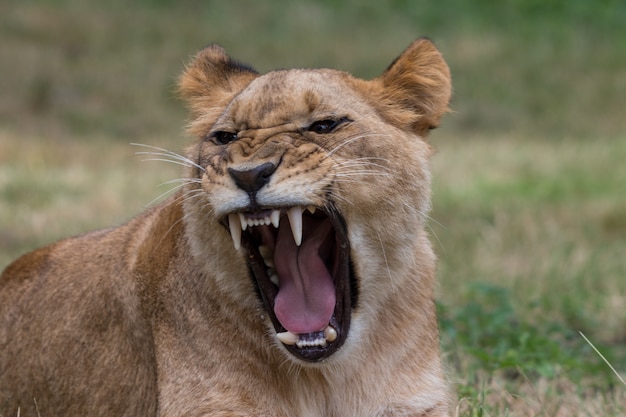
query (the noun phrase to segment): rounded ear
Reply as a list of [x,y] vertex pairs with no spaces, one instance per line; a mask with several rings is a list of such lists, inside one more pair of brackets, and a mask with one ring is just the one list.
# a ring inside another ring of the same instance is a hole
[[178,81],[178,93],[186,102],[193,116],[209,113],[213,110],[222,110],[234,96],[248,85],[258,74],[255,70],[228,57],[220,46],[214,44],[208,46],[199,52],[186,67]]
[[448,110],[448,106],[451,95],[451,79],[449,69],[441,54],[430,40],[422,38],[415,41],[390,65],[382,75],[372,81],[378,85],[380,101],[377,103],[383,114],[392,123],[415,131],[422,135],[426,135],[430,129],[437,127],[441,118]]

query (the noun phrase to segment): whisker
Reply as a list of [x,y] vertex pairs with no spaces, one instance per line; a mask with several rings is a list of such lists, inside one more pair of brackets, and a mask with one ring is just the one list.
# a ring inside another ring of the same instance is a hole
[[378,169],[378,167],[370,165],[360,164],[362,165],[348,165],[341,167],[335,167],[338,173],[347,172],[370,172],[384,174],[389,174],[389,171],[385,169]]
[[145,207],[148,207],[152,205],[164,197],[187,184],[183,183],[169,189],[162,193],[147,204],[146,203]]
[[[137,152],[136,155],[149,155],[169,157],[181,162],[185,163],[190,165],[180,164],[188,167],[194,166],[204,172],[206,172],[205,168],[196,163],[188,158],[175,152],[159,147],[145,144],[135,143],[131,143],[132,146],[135,146],[147,148],[155,150],[160,152],[145,151],[147,152]],[[159,161],[166,161],[175,162],[171,160],[167,160],[153,159]]]
[[179,178],[175,179],[169,180],[160,184],[159,185],[159,186],[179,183],[184,185],[195,184],[201,184],[202,180],[198,178]]
[[384,259],[387,272],[391,286],[393,291],[395,291],[395,287],[390,270],[390,269],[383,242],[379,232],[377,231],[376,231],[381,248],[382,254]]
[[348,176],[369,175],[375,175],[379,176],[388,177],[392,175],[390,173],[382,172],[371,170],[355,170],[353,171],[339,172],[334,175],[337,176]]
[[[169,234],[178,224],[184,220],[186,216],[184,215],[183,215],[166,230],[157,244],[157,247],[164,241]],[[185,197],[182,195],[178,197],[173,199],[172,199],[165,204],[164,207],[167,207],[180,202]],[[152,201],[155,201],[159,198],[156,199]]]
[[372,134],[368,134],[360,135],[356,136],[343,142],[327,153],[326,158],[331,156],[339,150],[344,147],[358,140],[371,138],[374,137],[385,137],[392,136],[387,134],[371,133]]
[[380,169],[388,172],[389,168],[383,165],[372,162],[359,161],[355,160],[353,161],[350,160],[341,162],[335,164],[335,167],[341,168],[348,167],[373,167],[380,168]]
[[141,160],[142,162],[151,161],[166,162],[175,164],[190,168],[194,166],[187,162],[183,162],[175,160],[168,159],[162,158],[146,158],[148,159],[143,159]]
[[185,202],[192,201],[195,199],[199,199],[198,198],[203,196],[203,190],[192,190],[183,194],[183,199]]
[[[336,192],[336,190],[332,190],[332,188],[329,193],[332,198],[332,200],[335,200],[342,201],[353,206],[354,204],[349,200]],[[331,209],[331,207],[327,207],[327,209]]]
[[363,184],[363,179],[347,178],[336,178],[335,181],[335,183],[340,184]]
[[356,163],[361,163],[365,164],[366,162],[376,160],[386,162],[388,162],[388,159],[384,158],[376,157],[363,157],[359,158],[356,158],[343,161],[336,163],[336,165],[340,165]]

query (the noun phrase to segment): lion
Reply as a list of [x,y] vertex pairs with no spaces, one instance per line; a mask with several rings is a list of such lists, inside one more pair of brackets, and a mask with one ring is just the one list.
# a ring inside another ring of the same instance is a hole
[[294,69],[261,73],[228,57],[222,48],[213,44],[198,52],[179,77],[179,93],[191,112],[188,133],[195,139],[183,155],[164,150],[154,152],[186,166],[181,190],[123,225],[63,240],[20,257],[6,268],[0,278],[0,414],[4,416],[430,416],[449,416],[453,397],[442,366],[434,298],[435,257],[425,228],[430,207],[430,157],[433,151],[426,137],[447,111],[451,93],[450,72],[442,56],[429,39],[417,39],[379,76],[369,81],[332,69]]

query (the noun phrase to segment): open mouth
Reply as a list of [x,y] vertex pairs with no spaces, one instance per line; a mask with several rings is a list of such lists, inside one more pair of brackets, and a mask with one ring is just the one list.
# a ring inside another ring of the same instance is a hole
[[294,207],[265,209],[252,212],[230,213],[226,219],[236,249],[243,248],[246,252],[246,258],[265,308],[274,326],[278,340],[295,356],[306,361],[318,361],[331,355],[343,344],[349,331],[351,311],[356,300],[356,285],[350,263],[350,250],[345,223],[340,215],[333,209],[326,210],[296,206]]

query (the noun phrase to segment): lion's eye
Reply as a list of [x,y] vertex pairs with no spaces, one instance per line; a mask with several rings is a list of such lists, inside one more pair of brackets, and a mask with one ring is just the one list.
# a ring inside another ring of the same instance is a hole
[[210,135],[210,138],[213,138],[217,144],[221,145],[225,145],[237,139],[237,133],[230,132],[226,131],[216,131]]
[[326,120],[320,120],[313,123],[309,126],[307,130],[319,134],[326,134],[332,132],[338,126],[343,122],[348,119],[343,118],[339,120],[328,119]]

